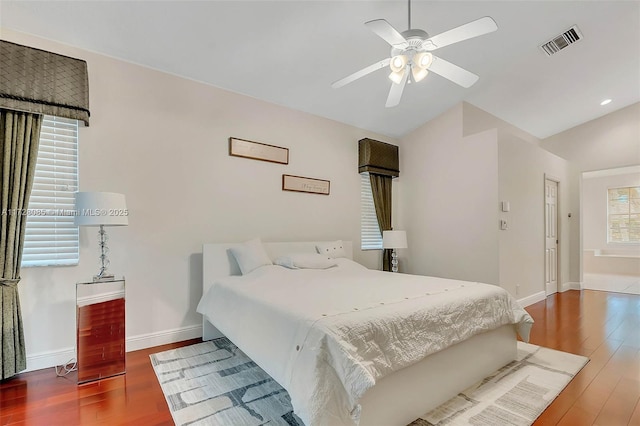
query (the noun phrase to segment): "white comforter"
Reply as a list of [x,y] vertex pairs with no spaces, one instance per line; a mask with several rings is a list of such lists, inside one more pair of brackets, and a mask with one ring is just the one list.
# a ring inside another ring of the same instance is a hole
[[472,336],[508,324],[516,324],[520,335],[527,341],[533,320],[504,289],[494,285],[368,270],[344,258],[339,266],[325,270],[291,270],[278,266],[264,266],[243,277],[226,277],[215,282],[199,303],[197,311],[203,315],[289,392],[295,412],[308,425],[357,424],[359,417],[359,400],[380,378]]

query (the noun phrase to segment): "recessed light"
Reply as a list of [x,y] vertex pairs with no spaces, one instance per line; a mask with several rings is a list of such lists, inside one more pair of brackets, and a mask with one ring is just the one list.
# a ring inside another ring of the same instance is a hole
[[604,100],[599,104],[602,106],[609,104],[612,100],[610,99],[606,99]]

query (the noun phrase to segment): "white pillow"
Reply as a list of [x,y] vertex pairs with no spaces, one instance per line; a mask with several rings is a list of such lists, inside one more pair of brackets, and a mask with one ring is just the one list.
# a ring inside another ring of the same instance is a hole
[[245,275],[254,270],[262,266],[268,265],[272,265],[272,261],[267,254],[264,249],[260,239],[257,238],[233,247],[229,249],[239,265],[242,275]]
[[347,257],[342,240],[339,240],[331,242],[316,244],[316,248],[319,254],[326,255],[332,258],[336,258]]
[[326,269],[337,265],[336,261],[325,255],[313,253],[296,253],[280,256],[273,262],[276,264],[291,269]]
[[362,270],[368,270],[368,268],[363,265],[352,260],[347,258],[341,258],[333,260],[336,262],[337,266],[343,269]]

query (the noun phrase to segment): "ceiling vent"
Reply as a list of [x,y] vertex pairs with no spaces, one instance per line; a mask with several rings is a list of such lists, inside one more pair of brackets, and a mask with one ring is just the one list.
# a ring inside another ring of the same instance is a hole
[[580,41],[583,37],[580,31],[577,26],[574,26],[540,46],[541,49],[549,56],[550,56],[556,53],[574,43]]

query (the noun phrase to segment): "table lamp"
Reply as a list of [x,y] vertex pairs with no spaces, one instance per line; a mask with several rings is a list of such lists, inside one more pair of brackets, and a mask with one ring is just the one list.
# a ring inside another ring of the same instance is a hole
[[398,265],[397,254],[396,249],[401,248],[407,248],[406,231],[398,231],[391,230],[387,231],[383,231],[383,249],[392,249],[392,272],[398,272]]
[[101,252],[100,259],[100,270],[98,274],[93,277],[93,281],[107,281],[114,280],[114,275],[108,272],[108,267],[110,263],[107,255],[109,250],[107,245],[108,237],[104,228],[107,226],[128,226],[128,211],[126,205],[125,196],[122,194],[106,192],[76,192],[75,197],[76,214],[74,221],[75,225],[80,226],[99,226],[100,228],[98,235]]

